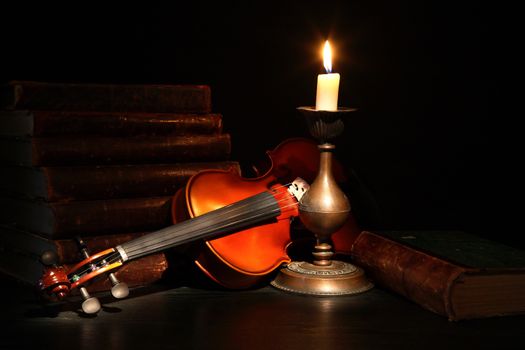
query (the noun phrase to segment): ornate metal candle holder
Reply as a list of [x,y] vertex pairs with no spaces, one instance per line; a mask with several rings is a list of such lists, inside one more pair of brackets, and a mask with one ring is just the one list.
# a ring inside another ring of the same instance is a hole
[[319,142],[320,158],[320,165],[318,175],[299,203],[300,219],[308,230],[316,235],[316,243],[313,253],[313,262],[292,262],[280,271],[278,276],[270,283],[275,287],[283,290],[302,294],[321,295],[344,295],[361,293],[374,287],[366,278],[362,269],[349,263],[330,259],[333,255],[330,239],[332,233],[338,230],[347,220],[351,207],[347,198],[334,179],[332,173],[332,153],[336,146],[328,141],[341,134],[344,128],[342,118],[357,110],[350,108],[341,108],[336,111],[327,111],[317,110],[312,107],[298,107],[299,112],[305,117],[309,131]]

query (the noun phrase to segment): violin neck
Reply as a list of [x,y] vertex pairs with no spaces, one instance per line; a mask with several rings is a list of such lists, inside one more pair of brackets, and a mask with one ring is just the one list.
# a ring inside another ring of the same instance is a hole
[[263,192],[248,198],[194,218],[171,226],[130,241],[116,247],[121,256],[123,261],[131,260],[183,244],[202,239],[208,239],[238,230],[278,217],[282,213],[277,199],[269,192]]

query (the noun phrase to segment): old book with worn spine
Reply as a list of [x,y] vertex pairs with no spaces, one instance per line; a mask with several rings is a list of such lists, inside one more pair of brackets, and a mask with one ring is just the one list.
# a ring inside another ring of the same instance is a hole
[[100,112],[40,111],[16,110],[14,111],[0,111],[0,135],[7,136],[49,136],[72,135],[114,135],[119,136],[143,134],[156,135],[180,135],[203,134],[217,134],[222,132],[222,114],[191,114],[121,112]]
[[4,196],[0,198],[0,205],[3,209],[0,213],[0,223],[11,225],[33,232],[52,239],[69,238],[79,235],[83,236],[131,232],[152,231],[168,226],[172,224],[171,213],[171,204],[172,196],[97,200],[88,201],[50,202]]
[[377,233],[364,231],[358,237],[352,246],[352,256],[356,264],[363,267],[376,284],[398,293],[429,310],[454,320],[481,318],[525,313],[525,251],[514,248],[459,231],[388,231]]
[[231,142],[229,134],[209,135],[170,136],[142,135],[124,137],[94,136],[85,137],[71,136],[52,137],[0,138],[0,163],[27,166],[93,165],[116,164],[175,163],[179,162],[220,161],[228,160],[231,152]]
[[141,197],[152,196],[166,196],[173,195],[179,188],[183,187],[190,177],[200,171],[211,169],[234,170],[240,174],[239,162],[229,161],[222,162],[210,162],[159,164],[118,165],[108,166],[82,166],[36,167],[8,166],[0,167],[0,189],[5,193],[33,198],[39,198],[46,201],[83,200]]
[[[65,239],[50,239],[34,233],[16,228],[12,226],[0,225],[0,249],[7,250],[33,256],[37,258],[41,257],[45,251],[51,251],[56,252],[58,259],[58,265],[76,263],[84,258],[80,253],[78,242],[75,238]],[[124,243],[147,234],[149,232],[135,232],[133,233],[126,233],[79,237],[83,241],[87,248],[92,254]]]
[[58,83],[23,81],[11,81],[0,88],[0,108],[11,110],[17,109],[79,111],[129,112],[188,113],[211,113],[211,91],[209,86],[203,85],[137,85]]

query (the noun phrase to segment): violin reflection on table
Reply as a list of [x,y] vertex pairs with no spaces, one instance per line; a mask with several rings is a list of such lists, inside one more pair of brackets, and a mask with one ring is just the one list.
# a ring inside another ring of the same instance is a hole
[[[86,287],[93,280],[107,274],[112,284],[111,294],[117,298],[125,298],[130,292],[125,282],[118,281],[113,271],[129,261],[178,246],[192,244],[195,264],[207,277],[224,287],[234,289],[244,289],[262,284],[279,267],[290,262],[290,251],[296,242],[313,238],[301,226],[299,220],[294,220],[299,214],[298,203],[309,188],[308,183],[315,178],[319,164],[319,153],[316,143],[307,139],[298,138],[286,140],[273,150],[267,152],[268,159],[252,166],[255,176],[250,178],[241,177],[236,171],[210,170],[202,171],[190,178],[184,189],[179,190],[173,197],[172,204],[173,225],[91,255],[84,246],[81,251],[85,259],[69,269],[56,265],[56,256],[51,252],[44,252],[41,260],[46,266],[38,287],[50,299],[64,299],[77,287],[83,299],[82,308],[85,313],[96,313],[102,308],[97,298],[90,295]],[[360,231],[353,216],[351,214],[345,225],[332,235],[333,245],[337,253],[349,254],[351,245]],[[345,177],[341,165],[335,162],[333,171],[336,181],[344,183]],[[299,235],[292,240],[292,231],[300,231]]]

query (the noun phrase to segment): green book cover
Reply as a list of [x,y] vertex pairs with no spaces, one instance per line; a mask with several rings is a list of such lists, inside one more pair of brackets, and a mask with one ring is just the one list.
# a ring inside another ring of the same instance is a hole
[[395,241],[434,256],[465,267],[486,269],[484,268],[493,268],[497,269],[506,268],[525,268],[525,251],[496,242],[471,234],[461,231],[379,231],[378,234]]

